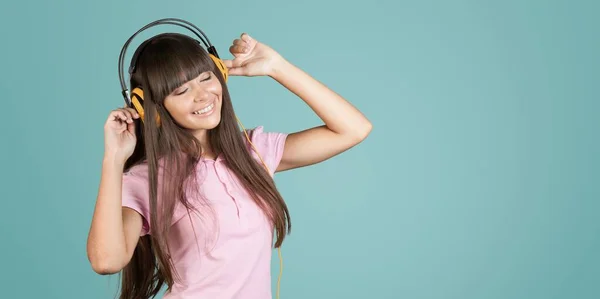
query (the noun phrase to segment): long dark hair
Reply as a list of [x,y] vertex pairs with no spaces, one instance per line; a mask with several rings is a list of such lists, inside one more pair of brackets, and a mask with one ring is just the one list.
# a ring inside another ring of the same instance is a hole
[[[202,151],[199,141],[188,131],[177,124],[166,110],[163,104],[165,97],[182,84],[196,77],[201,73],[210,70],[217,76],[223,88],[222,96],[221,121],[215,128],[208,131],[208,139],[215,154],[220,155],[227,161],[231,171],[236,175],[271,222],[276,232],[276,241],[273,247],[280,247],[286,235],[291,229],[289,211],[270,174],[253,158],[245,145],[243,135],[238,128],[230,96],[222,75],[205,50],[196,41],[185,35],[174,33],[167,33],[156,36],[145,48],[139,58],[136,71],[130,79],[131,88],[140,87],[144,90],[144,123],[137,119],[136,128],[137,143],[133,154],[126,162],[125,171],[141,163],[147,163],[148,169],[151,234],[140,237],[131,260],[121,273],[121,299],[153,298],[165,283],[170,290],[174,282],[173,268],[170,260],[167,239],[175,206],[178,201],[189,209],[195,208],[188,202],[187,184],[193,184],[194,170],[200,158]],[[160,118],[160,125],[155,121],[157,114]],[[161,179],[161,190],[158,189],[158,179]],[[160,200],[159,205],[157,199],[160,190]]]

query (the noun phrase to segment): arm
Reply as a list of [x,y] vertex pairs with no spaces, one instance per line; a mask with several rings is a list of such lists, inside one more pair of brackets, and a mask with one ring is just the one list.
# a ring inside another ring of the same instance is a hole
[[320,118],[325,124],[290,134],[286,139],[282,160],[276,171],[280,171],[314,164],[328,159],[349,149],[364,140],[371,130],[372,125],[365,116],[343,98],[286,60],[270,47],[257,41],[244,32],[239,39],[235,39],[229,49],[235,58],[231,60],[223,60],[231,76],[270,76],[304,101]]
[[270,76],[304,101],[318,116],[324,123],[324,125],[289,134],[286,140],[283,157],[276,171],[282,171],[314,164],[326,160],[343,152],[358,144],[366,138],[372,129],[372,125],[369,120],[346,100],[289,62],[281,58],[273,67]]
[[132,209],[122,207],[121,203],[122,195],[122,186],[123,164],[110,157],[104,157],[101,179],[98,195],[87,242],[87,252],[88,258],[94,271],[100,274],[113,274],[118,272],[127,265],[132,256],[142,228],[142,216]]

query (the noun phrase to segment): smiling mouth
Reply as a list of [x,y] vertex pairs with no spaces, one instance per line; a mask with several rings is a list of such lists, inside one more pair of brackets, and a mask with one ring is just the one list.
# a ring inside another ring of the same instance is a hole
[[200,110],[192,112],[192,114],[199,115],[201,115],[209,113],[214,109],[215,105],[214,101],[213,103],[212,103],[206,107]]

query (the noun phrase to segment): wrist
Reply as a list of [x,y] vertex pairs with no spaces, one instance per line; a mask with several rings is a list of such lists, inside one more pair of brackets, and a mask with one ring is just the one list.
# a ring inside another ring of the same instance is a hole
[[106,153],[103,158],[102,162],[104,167],[119,168],[123,168],[125,164],[126,160],[125,158],[119,156],[119,155],[111,153]]
[[287,60],[280,56],[279,56],[273,64],[273,66],[270,71],[268,75],[272,78],[276,80],[280,79],[282,75],[284,75],[291,66],[291,63],[287,61]]

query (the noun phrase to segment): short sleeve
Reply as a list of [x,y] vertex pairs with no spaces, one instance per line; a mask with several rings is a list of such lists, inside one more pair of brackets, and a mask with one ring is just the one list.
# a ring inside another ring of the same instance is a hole
[[149,224],[150,215],[149,211],[148,186],[147,181],[140,177],[130,173],[124,173],[122,183],[122,206],[130,208],[138,212],[142,217],[143,225],[139,236],[143,236],[150,233],[150,222]]
[[[248,143],[244,135],[244,138],[254,158],[262,165],[261,158],[269,168],[269,174],[274,175],[275,171],[279,165],[283,156],[284,148],[287,134],[278,132],[265,132],[263,126],[259,126],[253,129],[246,130],[254,147]],[[256,148],[256,151],[253,149]],[[255,152],[258,151],[258,154]],[[260,157],[257,155],[260,154]]]

